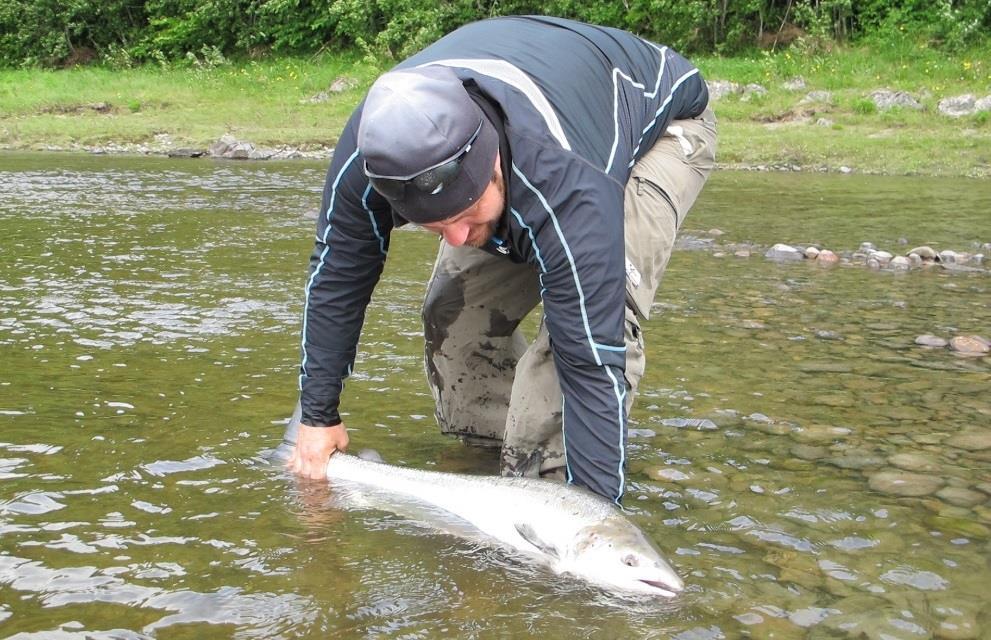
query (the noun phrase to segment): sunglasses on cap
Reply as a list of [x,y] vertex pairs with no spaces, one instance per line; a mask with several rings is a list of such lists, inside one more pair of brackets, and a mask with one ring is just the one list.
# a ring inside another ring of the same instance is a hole
[[402,200],[407,186],[412,185],[421,192],[431,194],[439,193],[442,189],[458,175],[463,160],[472,147],[482,128],[481,120],[475,131],[464,146],[451,157],[418,173],[405,176],[389,176],[372,173],[365,160],[364,171],[372,186],[382,195],[391,200]]

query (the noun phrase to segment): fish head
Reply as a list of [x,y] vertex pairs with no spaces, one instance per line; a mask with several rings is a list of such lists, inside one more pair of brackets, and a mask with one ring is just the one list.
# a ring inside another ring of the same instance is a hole
[[684,583],[653,543],[635,526],[624,518],[616,517],[580,529],[576,534],[566,562],[567,570],[611,591],[651,596],[674,597],[684,589]]

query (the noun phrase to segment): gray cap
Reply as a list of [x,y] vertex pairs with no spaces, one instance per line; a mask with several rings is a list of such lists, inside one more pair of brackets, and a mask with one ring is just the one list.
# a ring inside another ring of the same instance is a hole
[[[469,207],[481,196],[492,177],[498,145],[498,134],[481,109],[469,96],[461,81],[450,68],[439,65],[387,72],[373,84],[365,100],[358,129],[358,146],[373,187],[383,195],[403,218],[416,223],[436,222],[457,214]],[[458,160],[457,166],[445,166],[438,175],[425,174],[430,180],[411,181],[413,177],[451,161]],[[395,181],[388,177],[406,179]]]

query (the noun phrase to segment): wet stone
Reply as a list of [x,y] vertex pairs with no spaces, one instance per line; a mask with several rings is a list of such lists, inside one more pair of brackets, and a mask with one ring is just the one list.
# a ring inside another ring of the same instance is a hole
[[986,526],[974,521],[972,514],[968,517],[960,517],[944,515],[930,515],[924,519],[924,524],[929,527],[947,534],[958,534],[966,537],[981,538],[985,538],[991,535],[991,530]]
[[650,429],[642,429],[632,428],[627,430],[628,438],[652,438],[656,436],[656,432]]
[[872,610],[850,614],[841,614],[830,616],[823,621],[822,625],[834,633],[841,634],[837,636],[830,635],[814,636],[824,638],[847,638],[861,640],[901,640],[910,638],[923,640],[931,638],[925,627],[912,620],[906,620],[902,615],[902,611],[896,608],[882,606]]
[[981,492],[959,487],[946,487],[935,493],[938,498],[956,506],[969,508],[983,503],[988,500],[988,496]]
[[939,445],[946,437],[946,433],[923,433],[921,434],[913,434],[910,436],[913,441],[919,444],[926,445]]
[[949,344],[948,341],[943,338],[932,335],[926,334],[916,337],[915,344],[928,347],[939,348],[944,348]]
[[814,400],[815,403],[820,405],[832,407],[851,407],[855,405],[853,398],[846,394],[831,394],[818,396]]
[[951,264],[961,262],[960,258],[961,256],[957,252],[950,250],[945,250],[938,253],[941,262]]
[[796,429],[791,433],[791,437],[798,442],[805,443],[827,443],[845,439],[851,432],[850,428],[827,425],[813,425]]
[[902,256],[898,256],[891,259],[889,265],[892,269],[899,270],[909,270],[912,264],[909,258]]
[[928,246],[920,246],[909,250],[906,254],[910,256],[914,254],[925,260],[934,260],[937,256],[935,250]]
[[839,256],[832,251],[827,249],[824,249],[819,252],[816,262],[822,264],[837,264],[840,260]]
[[890,262],[894,255],[889,252],[885,251],[874,251],[869,256],[884,265]]
[[987,340],[977,336],[956,336],[949,341],[949,345],[952,350],[963,354],[974,355],[983,355],[991,352],[991,345],[989,345]]
[[685,428],[702,431],[716,430],[718,428],[715,423],[708,419],[680,418],[669,418],[661,420],[662,425],[681,429]]
[[952,447],[969,451],[981,451],[987,449],[991,449],[991,429],[984,431],[980,431],[966,432],[953,436],[946,441],[946,444]]
[[885,462],[883,458],[869,453],[856,451],[852,451],[842,455],[829,458],[825,460],[826,463],[840,468],[854,470],[860,470],[876,468],[883,466]]
[[969,640],[981,638],[980,628],[974,615],[960,614],[962,615],[953,615],[941,621],[935,631],[935,638],[942,640]]
[[784,435],[789,434],[792,430],[792,426],[786,423],[765,423],[760,422],[748,425],[755,430],[772,435]]
[[942,467],[938,460],[932,457],[921,454],[911,453],[900,453],[888,457],[888,463],[895,467],[903,470],[912,472],[933,473],[939,472]]
[[677,469],[666,467],[658,468],[647,470],[648,475],[653,479],[665,482],[683,482],[690,479],[689,475]]
[[869,485],[872,490],[892,495],[916,497],[930,495],[942,488],[945,483],[942,479],[934,476],[897,471],[882,471],[869,477]]
[[802,460],[813,461],[827,457],[828,451],[825,447],[803,444],[799,444],[792,447],[790,450],[791,455]]
[[804,254],[796,248],[785,244],[779,243],[772,246],[765,254],[765,258],[780,261],[800,261],[805,259]]

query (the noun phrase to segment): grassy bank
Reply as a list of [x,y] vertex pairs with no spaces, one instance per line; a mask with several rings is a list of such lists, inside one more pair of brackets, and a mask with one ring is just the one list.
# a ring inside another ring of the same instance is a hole
[[[794,165],[898,174],[991,176],[991,111],[955,119],[937,114],[936,106],[941,98],[969,93],[982,97],[991,93],[991,46],[952,56],[907,42],[899,46],[793,50],[736,58],[695,58],[708,79],[761,84],[767,94],[733,94],[714,103],[721,127],[719,160],[723,166]],[[164,68],[153,66],[121,70],[93,67],[62,71],[0,70],[0,148],[33,149],[151,143],[167,134],[171,145],[204,148],[225,133],[264,146],[290,145],[304,148],[331,145],[344,122],[372,79],[389,64],[367,62],[352,54],[303,59],[277,59],[229,64],[208,68]],[[866,96],[879,88],[910,92],[925,108],[878,111]],[[356,84],[322,102],[308,101],[343,76]],[[810,91],[831,91],[829,100],[801,104]],[[783,84],[799,76],[805,80],[804,89],[786,89]]]

